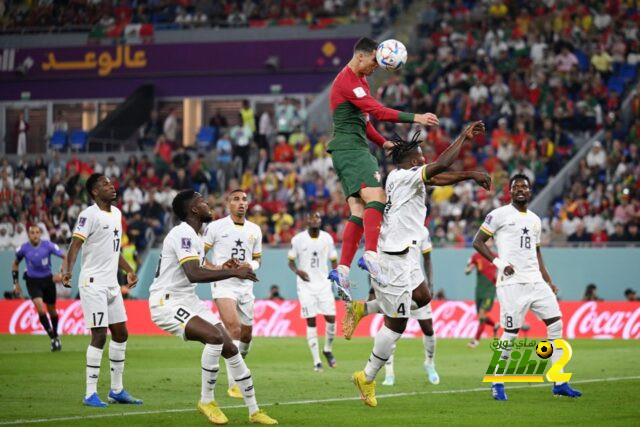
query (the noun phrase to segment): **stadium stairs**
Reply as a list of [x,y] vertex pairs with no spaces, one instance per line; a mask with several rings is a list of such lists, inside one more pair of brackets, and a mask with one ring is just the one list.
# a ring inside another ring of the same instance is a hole
[[117,151],[124,150],[125,146],[138,129],[148,120],[154,104],[155,94],[155,90],[153,85],[142,85],[132,93],[100,122],[97,125],[88,135],[89,144],[88,151],[95,151],[100,148],[103,151]]

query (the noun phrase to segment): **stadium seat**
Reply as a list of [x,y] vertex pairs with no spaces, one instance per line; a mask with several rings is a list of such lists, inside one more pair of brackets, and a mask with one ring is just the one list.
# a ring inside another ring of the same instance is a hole
[[205,126],[200,129],[196,136],[196,143],[197,147],[202,149],[209,150],[213,147],[214,137],[215,132],[214,128],[209,126]]
[[61,151],[65,149],[67,142],[67,132],[63,131],[55,131],[51,137],[50,140],[50,145],[52,149],[59,151]]
[[621,77],[612,76],[614,77],[610,77],[607,83],[607,87],[609,91],[615,92],[619,94],[620,95],[624,92],[625,82]]
[[70,146],[73,150],[78,151],[85,151],[87,144],[87,133],[81,130],[76,130],[71,133]]
[[588,56],[583,52],[579,50],[576,49],[574,53],[577,59],[578,59],[579,67],[582,72],[584,72],[588,71],[590,65],[590,61]]
[[632,81],[635,79],[637,72],[637,66],[628,64],[622,64],[619,68],[617,75],[617,77],[621,78],[622,79],[626,82]]

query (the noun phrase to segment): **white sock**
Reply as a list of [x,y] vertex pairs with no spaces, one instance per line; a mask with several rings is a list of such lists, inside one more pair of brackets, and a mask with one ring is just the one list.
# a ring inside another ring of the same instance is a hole
[[201,371],[202,375],[201,392],[201,402],[206,404],[215,400],[215,396],[214,391],[219,369],[219,358],[221,354],[223,346],[222,344],[215,345],[211,344],[206,344],[204,347],[201,358]]
[[[564,350],[555,346],[554,340],[562,338],[563,321],[561,319],[547,326],[547,333],[549,342],[553,345],[553,352],[551,356],[551,363],[554,364],[562,357]],[[555,385],[559,385],[564,384],[564,382],[555,382]],[[564,369],[562,369],[558,372],[564,372]]]
[[385,326],[383,326],[375,336],[373,349],[364,370],[367,381],[373,381],[381,368],[388,360],[393,353],[393,349],[395,344],[401,335],[391,330]]
[[324,345],[324,351],[327,352],[332,352],[332,347],[335,335],[336,329],[336,324],[334,323],[328,323],[327,321],[326,326],[326,335]]
[[[507,367],[509,362],[511,351],[514,350],[510,347],[502,350],[502,353],[500,359],[506,361],[506,363]],[[517,338],[517,333],[512,333],[504,331],[500,339],[500,341],[510,341],[513,339]],[[495,382],[492,384],[503,384],[503,382]],[[503,374],[497,374],[496,372],[496,375],[505,375]],[[505,372],[507,368],[505,366]]]
[[89,345],[86,352],[86,392],[85,397],[89,398],[88,397],[97,392],[97,385],[100,371],[100,367],[103,350]]
[[396,347],[396,345],[394,344],[391,355],[385,364],[385,377],[394,376],[394,355]]
[[248,353],[250,349],[251,343],[251,341],[247,343],[240,341],[239,342],[238,348],[242,357],[245,358]]
[[236,382],[240,388],[242,393],[250,415],[254,414],[255,412],[259,410],[257,403],[253,384],[250,371],[247,367],[242,357],[241,357],[239,353],[226,360],[227,365]]
[[380,308],[378,303],[376,299],[365,302],[365,314],[369,314],[380,313]]
[[125,358],[126,342],[120,343],[111,340],[109,344],[109,353],[111,376],[111,390],[118,394],[123,388],[123,375],[125,363]]
[[[233,376],[229,367],[229,364],[227,359],[225,359],[225,362],[228,380],[228,387],[229,389],[233,387],[236,384]],[[233,340],[233,344],[239,349],[239,345],[240,341],[238,340]]]
[[317,334],[317,328],[313,327],[307,326],[307,340],[308,344],[313,360],[314,366],[322,362],[319,355],[319,348]]
[[427,364],[432,366],[434,365],[436,346],[436,338],[435,333],[432,336],[423,335],[423,343],[425,351],[425,360]]

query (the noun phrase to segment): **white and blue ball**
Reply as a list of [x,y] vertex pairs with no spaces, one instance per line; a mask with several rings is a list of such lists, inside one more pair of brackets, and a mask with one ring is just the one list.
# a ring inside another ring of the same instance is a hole
[[380,43],[376,51],[376,59],[380,67],[387,70],[392,71],[400,69],[407,61],[407,50],[403,43],[394,39],[389,39]]

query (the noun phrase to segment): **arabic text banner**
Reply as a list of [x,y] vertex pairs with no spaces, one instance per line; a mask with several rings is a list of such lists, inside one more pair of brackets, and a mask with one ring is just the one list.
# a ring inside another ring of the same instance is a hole
[[[640,339],[640,302],[564,302],[560,304],[564,319],[564,337],[569,339],[580,338],[599,338]],[[306,322],[300,318],[300,307],[298,302],[289,300],[282,301],[256,300],[253,331],[255,336],[285,337],[298,336],[306,336]],[[469,301],[433,301],[434,327],[437,336],[443,338],[471,338],[475,333],[477,326],[476,312],[474,303]],[[44,334],[36,312],[30,300],[0,300],[0,333],[19,334]],[[166,334],[151,321],[147,300],[125,300],[129,333],[133,335],[147,335]],[[81,306],[79,300],[63,300],[58,302],[59,330],[64,335],[87,334]],[[355,336],[374,336],[384,322],[381,315],[365,317],[356,330]],[[531,327],[526,336],[536,338],[546,337],[546,327],[529,312],[525,321]],[[420,337],[421,333],[417,321],[410,319],[404,337]],[[339,323],[344,318],[345,308],[344,303],[339,302],[337,315]],[[496,304],[489,315],[498,320],[499,309]],[[319,334],[324,333],[324,321],[319,321]],[[217,315],[217,311],[212,301],[207,301],[213,312]],[[485,335],[490,331],[486,328]]]

